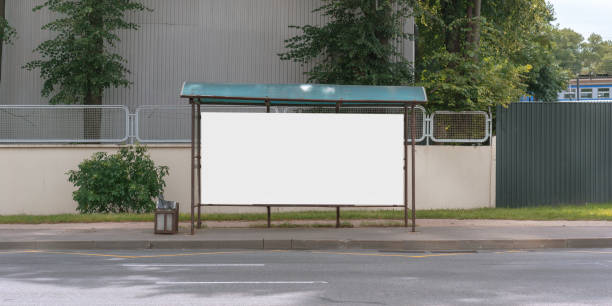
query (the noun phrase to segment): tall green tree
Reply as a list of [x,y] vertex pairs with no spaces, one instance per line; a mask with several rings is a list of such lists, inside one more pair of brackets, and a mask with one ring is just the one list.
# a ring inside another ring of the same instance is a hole
[[5,13],[5,0],[0,0],[0,81],[1,79],[3,47],[4,43],[8,45],[12,44],[17,35],[16,31],[8,22],[5,18],[6,14]]
[[324,5],[318,10],[329,18],[329,23],[322,26],[310,26],[297,27],[303,33],[286,41],[287,52],[280,55],[282,59],[305,63],[314,63],[314,68],[307,72],[312,82],[348,84],[408,84],[412,80],[411,65],[397,53],[399,40],[410,38],[405,32],[402,24],[408,16],[413,16],[418,30],[415,36],[417,46],[414,73],[416,83],[426,87],[430,99],[429,108],[434,109],[485,110],[494,105],[511,103],[528,91],[543,100],[553,99],[566,82],[567,74],[558,64],[552,51],[552,10],[544,0],[516,0],[494,1],[470,0],[324,0]]
[[[147,9],[142,3],[128,0],[47,0],[41,5],[34,8],[35,12],[45,8],[61,17],[43,26],[42,30],[49,30],[57,33],[56,37],[44,42],[35,49],[43,59],[31,61],[24,67],[29,70],[40,69],[41,76],[44,81],[42,96],[50,97],[50,104],[71,104],[102,105],[103,90],[112,87],[126,87],[131,84],[126,78],[128,70],[125,66],[125,59],[118,54],[111,52],[110,48],[115,46],[119,41],[117,30],[137,30],[139,25],[125,20],[125,14],[130,11],[142,11]],[[99,113],[85,112],[85,134],[90,138],[99,138]]]
[[491,106],[513,102],[527,92],[537,95],[540,100],[552,99],[565,84],[568,75],[557,64],[552,52],[551,35],[553,15],[551,7],[543,0],[517,0],[495,1],[465,0],[417,0],[415,8],[415,20],[419,30],[416,65],[417,81],[427,88],[433,108],[447,108],[460,110],[471,109],[485,110]]
[[17,33],[16,34],[16,30],[12,27],[10,25],[6,19],[2,17],[0,17],[0,50],[3,43],[4,44],[11,44],[15,38]]
[[569,71],[572,78],[579,74],[591,75],[596,74],[612,74],[612,41],[608,40],[603,40],[601,36],[596,34],[591,34],[585,42],[583,36],[570,29],[555,29],[554,34],[554,41],[555,45],[553,49],[555,56],[560,62],[561,67]]
[[309,25],[292,27],[301,30],[302,34],[285,41],[288,51],[279,55],[282,60],[288,60],[304,64],[313,62],[315,66],[307,73],[310,82],[341,84],[393,85],[408,84],[413,81],[412,65],[399,51],[398,45],[408,37],[403,28],[405,19],[410,15],[410,0],[323,0],[323,5],[314,12],[320,12],[328,18],[330,22],[320,26]]
[[568,28],[561,29],[553,29],[554,44],[553,51],[561,67],[569,72],[574,77],[582,71],[582,45],[584,38],[582,35]]
[[612,41],[608,40],[608,41],[603,40],[601,36],[597,34],[591,34],[586,41],[581,44],[582,50],[581,54],[582,60],[582,69],[581,73],[584,74],[612,73],[611,65],[612,57]]
[[2,52],[2,44],[11,44],[13,40],[16,36],[16,30],[10,26],[8,22],[5,18],[5,0],[0,0],[0,59]]

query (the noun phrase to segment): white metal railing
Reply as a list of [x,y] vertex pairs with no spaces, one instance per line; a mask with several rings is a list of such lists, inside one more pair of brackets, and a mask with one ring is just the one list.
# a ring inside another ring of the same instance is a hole
[[[146,143],[190,143],[191,106],[140,106],[131,114],[126,106],[66,106],[0,105],[0,143],[131,143],[135,142]],[[492,136],[492,121],[488,113],[475,111],[463,112],[436,111],[429,116],[423,107],[417,105],[416,109],[417,142],[458,143],[484,143]],[[403,107],[342,107],[340,113],[362,113],[403,114]],[[276,113],[330,113],[338,111],[333,107],[272,107],[271,112]],[[265,108],[260,107],[210,106],[203,106],[201,110],[209,112],[265,112]],[[98,123],[92,124],[85,123],[92,120]]]
[[191,120],[191,106],[142,106],[137,108],[134,117],[134,138],[141,143],[189,143],[191,140],[190,136]]
[[488,140],[492,133],[492,126],[490,117],[486,112],[476,111],[450,112],[451,111],[437,111],[430,115],[428,135],[433,142],[446,143],[481,143]]
[[51,106],[29,105],[0,105],[0,143],[120,143],[128,140],[128,108],[124,106],[75,106],[65,105]]

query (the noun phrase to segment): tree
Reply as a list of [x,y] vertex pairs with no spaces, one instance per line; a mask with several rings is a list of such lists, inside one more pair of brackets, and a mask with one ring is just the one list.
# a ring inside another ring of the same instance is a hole
[[309,82],[342,84],[393,85],[409,84],[413,81],[412,66],[398,50],[397,45],[409,37],[403,30],[403,22],[410,14],[410,0],[323,0],[323,5],[313,12],[320,12],[329,18],[329,22],[321,26],[290,26],[302,30],[303,34],[296,36],[285,41],[288,51],[279,55],[282,60],[289,60],[303,64],[314,62],[314,67],[306,73],[309,77]]
[[600,63],[597,67],[598,71],[604,74],[612,75],[612,48],[610,48],[610,51],[603,56],[600,61]]
[[1,17],[0,18],[0,50],[3,43],[4,44],[11,44],[15,38],[17,33],[15,29],[11,27],[7,20],[5,18]]
[[552,8],[543,0],[517,0],[497,1],[461,0],[417,0],[415,7],[415,19],[419,34],[418,41],[424,41],[417,45],[416,71],[417,81],[427,88],[431,103],[431,108],[445,108],[459,110],[477,109],[484,110],[497,104],[505,104],[515,101],[527,92],[539,95],[541,99],[554,97],[565,84],[567,74],[560,67],[556,67],[555,59],[552,55],[551,34]]
[[[124,65],[126,61],[123,57],[110,51],[108,47],[113,47],[120,40],[115,31],[122,30],[138,30],[138,25],[124,20],[126,12],[147,10],[142,4],[128,0],[48,0],[33,9],[36,11],[47,8],[61,17],[43,26],[42,29],[57,32],[57,36],[39,45],[34,51],[41,53],[42,59],[32,61],[24,66],[29,70],[40,69],[41,76],[44,81],[42,92],[43,97],[51,97],[50,104],[71,104],[102,105],[103,90],[112,87],[128,87],[131,83],[124,77],[129,72]],[[99,138],[100,112],[85,111],[84,120],[86,137],[92,139]]]
[[554,32],[554,41],[555,45],[553,49],[555,56],[560,62],[561,67],[568,70],[571,77],[575,77],[579,74],[584,74],[588,75],[597,74],[612,74],[612,41],[608,40],[604,41],[600,35],[592,34],[585,42],[583,36],[570,29],[556,29]]
[[417,84],[426,87],[430,101],[429,109],[486,110],[493,105],[510,103],[529,92],[544,100],[552,99],[565,85],[567,74],[557,63],[552,50],[552,8],[543,0],[518,0],[496,1],[468,0],[324,0],[324,5],[317,10],[330,18],[329,23],[322,26],[311,26],[295,27],[303,33],[286,41],[287,52],[280,55],[282,59],[304,63],[315,62],[314,68],[307,72],[311,81],[325,83],[352,84],[398,85],[411,83],[411,65],[396,51],[399,40],[411,38],[403,30],[402,22],[409,16],[413,15],[418,30],[415,36],[417,44],[414,77]]
[[608,73],[610,70],[610,62],[612,59],[612,40],[604,41],[600,35],[596,34],[591,34],[587,40],[581,44],[582,50],[581,56],[582,58],[582,74],[589,74]]
[[5,18],[5,0],[0,0],[0,81],[1,79],[1,70],[2,63],[3,45],[5,44],[9,45],[12,44],[17,35],[16,31],[8,22]]
[[553,49],[554,55],[560,63],[560,67],[570,72],[571,76],[575,77],[582,70],[582,43],[584,39],[582,35],[568,28],[556,29],[553,32],[554,45]]

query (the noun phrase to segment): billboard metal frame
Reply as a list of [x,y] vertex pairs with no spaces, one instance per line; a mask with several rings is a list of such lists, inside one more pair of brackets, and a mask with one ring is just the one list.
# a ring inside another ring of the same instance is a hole
[[[416,170],[416,117],[415,112],[417,105],[426,103],[427,99],[424,89],[419,97],[405,100],[398,99],[396,91],[412,88],[408,87],[394,87],[362,86],[360,90],[366,89],[375,92],[379,92],[383,95],[390,94],[390,98],[383,97],[369,100],[355,99],[348,100],[338,96],[321,98],[295,97],[287,98],[283,97],[239,96],[231,96],[232,84],[210,84],[213,91],[215,87],[224,86],[224,95],[209,95],[208,92],[202,93],[186,92],[187,82],[182,89],[181,98],[188,98],[191,108],[191,235],[195,234],[195,228],[202,228],[202,216],[201,211],[203,206],[230,206],[226,204],[202,204],[201,191],[201,172],[202,166],[201,143],[201,120],[202,104],[209,105],[243,105],[258,106],[271,114],[271,106],[308,106],[319,105],[335,107],[335,113],[340,113],[342,106],[352,106],[403,107],[403,113],[404,163],[403,167],[404,179],[404,199],[403,204],[389,205],[323,204],[307,204],[303,205],[291,204],[261,204],[257,203],[233,206],[267,207],[268,227],[271,227],[271,207],[336,207],[336,226],[339,227],[340,213],[340,207],[404,207],[404,226],[408,227],[409,221],[408,206],[411,197],[411,225],[412,233],[416,231]],[[340,91],[348,91],[356,87],[329,84]],[[408,172],[409,163],[408,158],[409,150],[411,150],[411,173]],[[280,85],[271,85],[270,90],[278,89]],[[411,193],[409,196],[408,187],[409,180],[411,184]],[[265,85],[254,85],[267,90]],[[205,88],[208,84],[196,84]],[[296,85],[286,85],[289,89]],[[239,90],[241,85],[234,85]]]

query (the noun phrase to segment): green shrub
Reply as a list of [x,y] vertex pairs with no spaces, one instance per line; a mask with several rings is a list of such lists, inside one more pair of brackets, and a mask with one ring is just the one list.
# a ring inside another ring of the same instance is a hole
[[95,153],[91,159],[87,159],[80,164],[77,170],[68,171],[69,181],[78,189],[73,192],[73,198],[78,204],[77,210],[83,213],[125,213],[130,212],[139,213],[150,212],[155,209],[154,198],[161,194],[165,186],[164,177],[168,175],[168,167],[164,166],[156,167],[147,152],[147,147],[138,145],[123,148],[115,154],[110,155],[103,152]]

